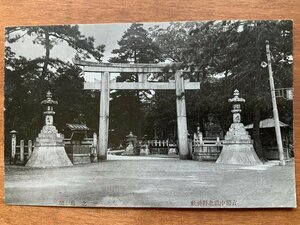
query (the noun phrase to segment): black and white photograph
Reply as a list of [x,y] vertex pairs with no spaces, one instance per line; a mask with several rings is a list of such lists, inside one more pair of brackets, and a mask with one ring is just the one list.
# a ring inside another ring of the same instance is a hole
[[4,153],[5,173],[4,184],[6,205],[56,206],[63,207],[127,207],[150,208],[296,208],[296,190],[294,158],[293,75],[293,20],[218,20],[212,21],[149,22],[5,27],[4,138],[5,149]]

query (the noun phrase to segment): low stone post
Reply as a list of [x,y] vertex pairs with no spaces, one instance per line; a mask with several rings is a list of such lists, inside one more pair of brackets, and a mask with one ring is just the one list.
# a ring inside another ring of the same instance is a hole
[[141,144],[140,154],[138,155],[143,156],[149,155],[149,146],[146,144],[142,145]]
[[203,146],[204,145],[203,136],[202,132],[201,131],[198,135],[200,144],[200,146]]
[[28,140],[28,148],[27,161],[30,157],[32,152],[32,146],[33,148],[32,141],[30,140]]
[[220,141],[220,137],[217,137],[216,143],[217,147],[218,152],[220,150],[221,142]]
[[23,163],[24,163],[24,149],[25,145],[24,144],[24,140],[21,140],[20,143],[20,162]]
[[17,131],[13,130],[10,132],[12,136],[11,143],[11,164],[15,164],[16,162],[16,137]]
[[95,133],[93,133],[93,141],[91,149],[91,162],[97,162],[97,134]]
[[97,135],[94,131],[93,136],[93,147],[96,147],[97,145]]
[[217,137],[217,141],[216,139],[217,142],[217,145],[220,146],[220,137]]

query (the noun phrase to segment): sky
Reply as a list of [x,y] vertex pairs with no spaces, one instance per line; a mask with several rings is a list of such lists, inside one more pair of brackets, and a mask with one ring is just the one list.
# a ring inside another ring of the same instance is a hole
[[[131,23],[113,23],[109,24],[89,24],[79,25],[79,29],[83,35],[88,36],[93,36],[95,39],[95,47],[101,44],[105,44],[105,50],[103,58],[103,62],[107,62],[114,55],[111,53],[113,49],[117,49],[119,47],[116,41],[120,40],[125,31],[130,27]],[[25,36],[13,44],[6,43],[6,45],[10,46],[15,53],[19,56],[23,56],[29,59],[35,59],[33,58],[44,56],[46,50],[40,45],[32,43],[33,37]],[[58,58],[64,61],[70,61],[74,58],[76,51],[70,47],[65,43],[60,43],[52,48],[50,52],[50,57],[54,58]],[[143,23],[145,30],[156,25],[160,25],[160,27],[167,27],[169,23]],[[93,81],[99,75],[85,74],[85,81]]]
[[[125,31],[130,27],[131,23],[114,23],[109,24],[85,24],[79,25],[79,29],[83,35],[88,36],[93,36],[95,39],[95,47],[101,44],[105,44],[105,50],[103,60],[103,62],[108,62],[109,58],[112,56],[111,51],[119,47],[116,41],[120,40]],[[11,46],[12,50],[19,56],[23,56],[29,59],[35,58],[39,56],[43,56],[45,53],[43,46],[32,43],[32,38],[28,36],[25,36],[13,44],[6,43],[6,45]],[[76,51],[63,42],[58,45],[54,46],[50,53],[50,57],[59,58],[63,60],[70,61],[75,56]],[[170,23],[143,23],[145,30],[156,25],[160,25],[160,27],[165,27]]]

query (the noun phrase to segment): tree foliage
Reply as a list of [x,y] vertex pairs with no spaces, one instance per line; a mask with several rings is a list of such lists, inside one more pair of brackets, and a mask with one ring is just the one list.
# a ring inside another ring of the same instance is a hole
[[[195,120],[201,125],[209,113],[214,113],[223,127],[225,132],[231,122],[230,111],[230,106],[227,102],[232,95],[234,89],[239,89],[241,94],[246,100],[243,113],[244,116],[243,123],[254,123],[254,138],[257,151],[261,151],[259,131],[258,125],[260,120],[272,116],[271,100],[270,93],[268,75],[266,68],[261,68],[261,62],[266,60],[265,41],[269,40],[271,44],[272,59],[276,87],[292,87],[292,69],[290,64],[280,65],[279,61],[290,56],[292,52],[292,25],[291,21],[212,21],[200,23],[174,23],[163,29],[158,27],[153,28],[153,37],[161,49],[166,59],[182,62],[182,67],[188,68],[192,71],[187,76],[192,80],[201,81],[201,90],[194,93],[187,93],[186,96],[189,121],[194,121],[189,123],[190,129],[194,129],[195,124]],[[288,120],[282,121],[292,124],[292,109],[287,113],[286,109],[291,109],[291,102],[282,101],[278,101],[278,107],[282,118]],[[171,107],[171,103],[163,107],[155,110],[157,115],[165,108]],[[259,152],[260,156],[263,157],[263,152]]]
[[143,28],[143,24],[134,23],[127,29],[122,37],[118,42],[119,48],[112,51],[113,54],[117,54],[117,57],[113,57],[110,61],[114,62],[141,63],[152,63],[159,62],[161,58],[160,51],[158,47],[152,40],[149,36],[148,31]]
[[77,51],[77,57],[88,58],[93,57],[100,62],[103,55],[105,45],[94,46],[95,37],[84,37],[79,30],[79,25],[62,25],[60,26],[41,26],[19,27],[10,27],[6,29],[6,42],[11,43],[18,41],[22,37],[29,34],[33,39],[33,43],[41,45],[45,48],[45,55],[41,57],[36,60],[37,63],[42,63],[42,67],[41,73],[37,74],[40,76],[40,80],[47,80],[51,79],[51,73],[49,70],[48,66],[55,67],[55,63],[58,59],[51,59],[50,54],[51,49],[60,42],[64,42]]

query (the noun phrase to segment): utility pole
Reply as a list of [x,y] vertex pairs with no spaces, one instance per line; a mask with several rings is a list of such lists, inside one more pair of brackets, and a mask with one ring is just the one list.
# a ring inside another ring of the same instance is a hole
[[269,78],[271,93],[272,103],[273,111],[273,115],[275,123],[275,127],[276,137],[279,155],[279,159],[280,161],[279,165],[283,166],[286,165],[284,158],[283,147],[281,133],[277,105],[276,97],[275,92],[275,87],[274,83],[272,67],[271,62],[271,58],[269,42],[270,41],[266,40],[266,50],[267,62],[268,66]]

